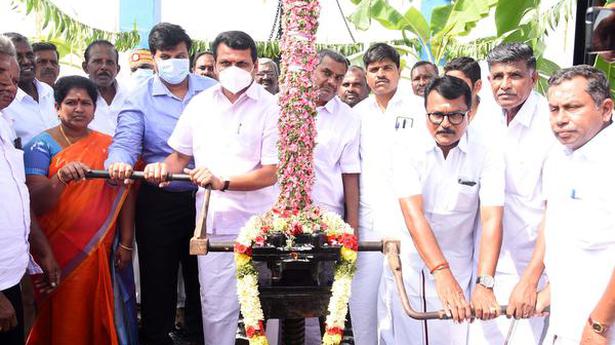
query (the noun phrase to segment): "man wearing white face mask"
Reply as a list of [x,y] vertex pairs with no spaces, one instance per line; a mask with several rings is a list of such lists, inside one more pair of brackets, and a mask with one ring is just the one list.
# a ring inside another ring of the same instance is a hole
[[[135,217],[141,285],[142,342],[148,344],[173,344],[169,334],[174,328],[178,266],[180,261],[186,290],[185,331],[189,341],[200,342],[202,332],[197,263],[196,257],[189,255],[188,245],[195,225],[194,193],[197,189],[192,183],[171,183],[162,189],[155,185],[143,183],[138,192]],[[189,54],[191,39],[180,26],[167,23],[161,23],[153,27],[149,35],[149,48],[153,55],[158,74],[150,78],[132,93],[118,117],[118,125],[105,164],[113,179],[127,182],[139,157],[146,163],[159,162],[173,152],[167,141],[184,109],[196,95],[215,84],[214,79],[198,77],[189,73]],[[193,167],[191,160],[187,166]]]
[[[190,174],[194,183],[202,187],[210,183],[212,187],[207,227],[211,241],[233,241],[251,216],[263,213],[273,205],[276,196],[272,186],[276,182],[277,150],[277,123],[279,111],[275,97],[252,79],[257,69],[256,45],[250,36],[240,30],[220,33],[212,44],[219,84],[196,96],[184,111],[168,141],[174,152],[160,163],[147,164],[145,174],[148,181],[165,185],[164,180],[168,173],[178,173],[184,171]],[[233,256],[226,253],[210,253],[198,257],[205,345],[234,345],[239,312],[239,304],[236,292],[235,265]],[[203,194],[202,188],[197,194],[197,210],[201,209]],[[194,158],[196,169],[185,169]]]

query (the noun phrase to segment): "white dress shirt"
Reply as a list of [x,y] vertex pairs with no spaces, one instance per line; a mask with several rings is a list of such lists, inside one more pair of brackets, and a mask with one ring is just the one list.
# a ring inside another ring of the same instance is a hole
[[[475,223],[480,206],[504,206],[504,160],[502,152],[496,147],[491,147],[478,140],[469,140],[469,133],[465,133],[456,147],[450,150],[445,160],[442,150],[438,147],[433,139],[412,140],[397,148],[400,158],[396,162],[394,170],[395,187],[398,198],[404,198],[417,195],[422,195],[425,216],[441,248],[462,288],[466,286],[472,273]],[[426,268],[416,249],[411,245],[406,247],[411,257],[409,264],[419,271]]]
[[35,79],[34,83],[38,92],[38,103],[29,95],[22,90],[18,88],[16,96],[12,103],[8,107],[3,110],[7,118],[12,120],[12,125],[17,137],[21,138],[22,145],[24,146],[35,136],[46,130],[59,124],[57,112],[55,108],[54,91],[50,86]]
[[549,119],[549,110],[547,100],[533,90],[511,122],[506,125],[506,116],[497,105],[489,105],[481,112],[482,103],[476,118],[478,123],[472,120],[469,131],[492,145],[501,145],[506,161],[506,199],[503,217],[503,240],[497,267],[497,272],[520,276],[528,265],[534,250],[538,227],[543,217],[545,201],[542,189],[542,171],[546,156],[555,143],[555,138],[551,130]]
[[317,107],[318,114],[316,120],[317,131],[316,144],[314,152],[315,174],[315,182],[312,189],[312,198],[315,203],[326,210],[334,212],[342,216],[344,215],[344,190],[342,180],[342,174],[351,174],[360,173],[359,144],[360,119],[351,109],[336,96],[322,107]]
[[30,225],[29,192],[25,184],[25,174],[23,158],[23,151],[14,148],[9,123],[0,115],[0,189],[2,193],[0,200],[0,249],[0,290],[4,290],[18,284],[26,271],[29,261],[29,244],[28,240]]
[[[182,113],[168,143],[177,152],[194,157],[196,167],[206,167],[216,176],[230,178],[250,172],[264,165],[278,164],[277,140],[278,136],[277,123],[279,111],[275,98],[260,85],[254,82],[233,104],[224,96],[220,85],[216,85],[195,96]],[[212,191],[208,217],[208,232],[217,235],[236,235],[250,217],[264,212],[273,206],[276,195],[272,186],[253,191]],[[199,217],[203,196],[202,187],[197,194],[197,218]]]
[[365,239],[376,239],[383,236],[400,237],[407,233],[399,205],[397,200],[392,173],[392,165],[395,158],[393,150],[397,141],[420,135],[426,135],[426,119],[425,110],[422,98],[411,95],[402,95],[398,89],[384,112],[379,107],[373,94],[353,108],[361,120],[360,156],[361,161],[359,219],[360,229],[366,229],[368,233],[359,234]]
[[[615,175],[615,160],[613,154],[615,143],[615,125],[611,124],[579,149],[572,151],[557,145],[550,154],[545,165],[543,180],[547,203],[545,223],[545,264],[551,287],[551,300],[550,321],[551,333],[568,342],[579,344],[584,327],[590,314],[604,293],[615,268],[615,183],[612,179]],[[611,337],[609,344],[615,344],[615,337]]]
[[93,119],[88,126],[90,129],[113,136],[115,134],[115,130],[117,126],[117,118],[119,113],[123,107],[128,94],[128,92],[116,81],[116,92],[115,96],[109,105],[99,93],[96,103],[96,110]]

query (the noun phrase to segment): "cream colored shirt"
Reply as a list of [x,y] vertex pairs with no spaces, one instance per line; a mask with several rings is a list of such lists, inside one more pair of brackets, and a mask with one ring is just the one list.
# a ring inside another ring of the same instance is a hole
[[[273,96],[257,83],[253,83],[233,104],[223,95],[221,85],[215,85],[195,96],[185,109],[168,141],[171,148],[180,153],[194,157],[195,167],[206,167],[215,175],[221,177],[230,177],[247,173],[263,166],[278,163],[277,139],[278,135],[277,122],[279,115],[279,108]],[[212,191],[208,217],[208,232],[217,235],[236,235],[251,216],[260,214],[272,207],[277,195],[273,187],[267,187],[253,191]],[[201,187],[197,195],[197,220],[200,215],[201,206],[203,201],[204,192]]]
[[[543,178],[547,202],[545,225],[545,267],[551,286],[550,330],[561,339],[578,344],[584,327],[590,314],[604,293],[615,268],[615,183],[613,179],[615,175],[615,159],[613,153],[615,146],[615,125],[611,124],[578,150],[571,151],[558,144],[549,155],[546,164]],[[612,337],[609,344],[615,344],[615,337]]]

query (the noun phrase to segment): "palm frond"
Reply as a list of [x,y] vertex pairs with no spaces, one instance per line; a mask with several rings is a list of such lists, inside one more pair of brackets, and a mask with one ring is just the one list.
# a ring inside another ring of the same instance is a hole
[[119,51],[125,51],[136,47],[140,40],[140,36],[136,29],[129,32],[111,32],[98,29],[92,27],[71,17],[59,8],[50,0],[12,0],[13,9],[25,11],[26,15],[34,12],[40,15],[42,19],[42,27],[47,33],[47,40],[52,40],[55,38],[60,38],[80,48],[84,48],[88,44],[94,40],[103,39],[113,42],[116,47]]

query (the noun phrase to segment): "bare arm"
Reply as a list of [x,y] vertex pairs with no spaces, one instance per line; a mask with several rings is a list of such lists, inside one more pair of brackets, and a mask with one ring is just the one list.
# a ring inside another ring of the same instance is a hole
[[[477,271],[479,277],[483,275],[494,277],[501,247],[502,237],[502,221],[503,207],[499,206],[484,206],[480,208],[480,215],[482,227],[482,233],[479,246],[479,255]],[[476,317],[483,320],[489,320],[499,315],[499,305],[492,289],[479,284],[473,290],[472,303]]]
[[346,222],[355,230],[355,234],[358,238],[358,219],[359,197],[359,174],[342,174],[342,180],[344,189],[345,217]]
[[26,183],[30,192],[31,208],[35,215],[39,215],[43,214],[55,207],[60,197],[66,186],[58,180],[57,175],[55,175],[50,178],[40,175],[26,175]]
[[43,291],[48,292],[57,287],[60,281],[61,270],[55,259],[54,255],[45,235],[40,228],[33,213],[31,212],[31,224],[29,238],[31,252],[42,269],[44,273],[44,281],[34,283]]
[[[276,170],[277,172],[277,165],[264,165],[257,169],[241,175],[229,176],[228,178],[230,182],[228,190],[235,191],[252,191],[271,186],[276,183],[277,179]],[[213,189],[222,189],[224,182],[218,177],[212,175],[213,179],[211,181]],[[195,181],[196,173],[192,180]],[[206,182],[201,185],[208,184]]]
[[446,312],[453,317],[454,320],[459,322],[471,318],[471,310],[469,305],[465,299],[464,293],[450,270],[447,266],[441,266],[444,264],[448,265],[445,257],[429,224],[424,215],[423,206],[423,197],[419,195],[399,199],[405,222],[415,245],[421,257],[430,271],[431,271],[436,281],[436,287],[438,295]]
[[50,210],[55,207],[66,185],[71,183],[85,180],[85,173],[91,169],[84,164],[79,162],[71,162],[66,164],[54,175],[50,177],[39,175],[27,175],[26,181],[31,197],[31,207],[36,215],[42,214]]
[[534,250],[531,258],[519,281],[513,290],[509,299],[507,311],[506,312],[509,317],[522,318],[526,318],[533,315],[536,308],[538,283],[544,270],[544,263],[543,263],[545,247],[544,230],[544,224],[545,220],[544,216],[538,228],[538,234]]
[[115,262],[119,269],[123,269],[132,261],[134,237],[134,227],[136,195],[135,189],[131,188],[122,207],[118,218],[118,222],[120,233],[119,243],[121,244],[116,251],[116,255]]
[[615,323],[615,270],[611,273],[611,278],[604,293],[590,315],[592,321],[597,322],[610,328],[605,335],[600,335],[593,330],[587,322],[584,328],[581,343],[583,345],[608,344],[610,339],[615,338],[615,333],[613,330]]
[[480,208],[480,215],[482,227],[482,233],[480,241],[478,266],[477,271],[479,275],[488,274],[486,275],[494,276],[501,247],[502,239],[502,223],[503,207],[499,206],[485,206]]

